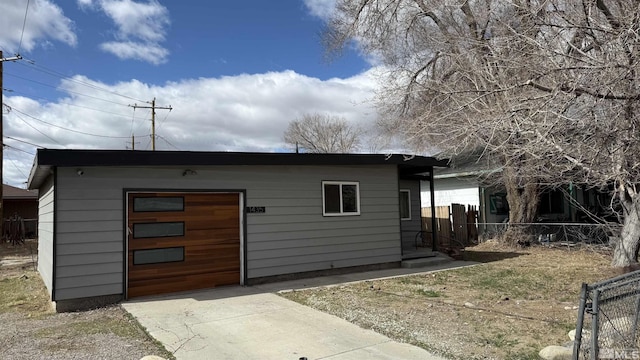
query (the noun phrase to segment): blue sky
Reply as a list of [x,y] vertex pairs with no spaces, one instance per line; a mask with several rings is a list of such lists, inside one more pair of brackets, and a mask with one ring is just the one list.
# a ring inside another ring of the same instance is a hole
[[[126,106],[155,98],[160,106],[172,105],[172,112],[157,110],[157,150],[283,151],[282,134],[289,122],[304,113],[317,112],[342,116],[368,132],[376,117],[372,100],[377,83],[374,68],[353,48],[331,62],[325,61],[320,35],[324,22],[332,12],[333,0],[223,1],[127,0],[4,0],[0,4],[0,46],[6,58],[19,52],[26,60],[4,63],[5,183],[22,186],[29,173],[36,147],[125,149],[131,146],[131,134],[135,137],[136,149],[150,149],[150,116],[149,111]],[[29,3],[24,31],[22,23]]]

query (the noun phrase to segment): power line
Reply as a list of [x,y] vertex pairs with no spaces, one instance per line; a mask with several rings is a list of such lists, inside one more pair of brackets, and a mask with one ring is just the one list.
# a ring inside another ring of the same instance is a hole
[[11,162],[14,166],[20,173],[23,177],[27,178],[27,177],[22,170],[18,167],[13,158],[11,158],[7,156],[7,157]]
[[27,0],[27,5],[25,11],[24,19],[23,22],[22,31],[20,39],[18,51],[17,53],[19,54],[21,50],[21,47],[23,39],[25,29],[27,18],[30,0]]
[[[135,130],[132,131],[132,135],[136,133],[140,128],[144,122],[140,121],[142,122],[139,122],[135,129]],[[150,113],[151,113],[151,109],[149,109],[145,115],[144,118],[149,117]]]
[[35,120],[54,127],[64,130],[84,135],[98,137],[102,138],[123,139],[127,138],[128,140],[129,136],[112,136],[96,134],[89,133],[68,128],[57,125],[40,119],[26,113],[15,108],[16,107],[11,107],[12,110],[23,115]]
[[[98,100],[107,102],[118,105],[124,106],[128,106],[128,104],[124,104],[109,100],[77,92],[70,90],[66,89],[63,91],[70,93]],[[27,78],[17,75],[5,72],[6,75],[17,78],[27,81],[39,84],[45,86],[53,88],[60,91],[59,86],[57,86],[45,83],[35,80]]]
[[3,144],[3,146],[9,148],[13,150],[22,152],[30,155],[35,156],[35,153],[32,153],[21,149],[7,144]]
[[48,135],[44,133],[40,130],[35,127],[29,123],[19,115],[15,113],[16,117],[17,117],[27,125],[38,132],[39,133],[44,136],[56,143],[60,145],[62,145],[61,143],[56,140],[52,138]]
[[160,135],[157,135],[157,137],[163,140],[168,144],[177,150],[182,150],[180,149],[169,141],[169,140],[164,137]]
[[[87,109],[112,115],[119,116],[117,117],[129,118],[127,115],[111,112],[95,108],[79,105],[67,103],[58,103],[58,105],[63,105],[81,108]],[[38,99],[45,100],[50,102],[54,102],[50,99],[46,98],[22,92],[23,91],[17,91],[10,89],[3,89],[6,91],[10,91],[10,92],[23,95],[33,99]]]
[[151,142],[151,138],[150,140],[149,138],[145,146],[144,147],[145,151],[147,149]]
[[158,125],[157,130],[161,130],[160,129],[164,123],[164,122],[168,117],[171,113],[171,111],[167,113],[163,119],[158,122]]
[[[23,140],[19,139],[10,136],[6,136],[5,134],[4,138],[10,139],[16,141],[30,145],[40,148],[46,148],[46,147]],[[5,144],[5,146],[9,146],[7,145]]]
[[127,95],[121,94],[115,91],[104,88],[91,83],[86,82],[66,75],[55,70],[36,64],[34,60],[28,59],[27,61],[31,66],[25,64],[21,64],[22,66],[34,68],[32,69],[45,73],[49,75],[68,80],[72,82],[77,83],[83,85],[92,89],[101,91],[125,98],[130,100],[134,100],[139,102],[143,102],[145,101]]

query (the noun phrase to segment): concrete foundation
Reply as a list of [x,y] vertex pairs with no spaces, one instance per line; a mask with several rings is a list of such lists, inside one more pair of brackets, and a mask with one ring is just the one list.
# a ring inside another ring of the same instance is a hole
[[120,294],[118,295],[110,295],[91,297],[55,301],[52,303],[55,311],[59,313],[64,312],[83,311],[97,308],[117,303],[123,300],[123,296]]
[[272,276],[246,279],[246,285],[256,285],[269,283],[286,281],[318,277],[325,276],[346,274],[360,272],[399,268],[401,263],[399,262],[389,262],[387,263],[376,264],[348,267],[338,268],[323,270],[305,272]]

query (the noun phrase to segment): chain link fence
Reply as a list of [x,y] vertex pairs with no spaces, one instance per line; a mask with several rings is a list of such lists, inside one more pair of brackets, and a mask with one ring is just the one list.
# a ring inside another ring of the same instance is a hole
[[618,240],[621,228],[619,224],[566,223],[521,223],[517,224],[503,223],[479,223],[478,226],[482,239],[491,239],[499,237],[509,229],[515,228],[522,237],[521,242],[532,244],[549,245],[547,246],[560,245],[571,246],[580,244],[610,246]]
[[639,330],[640,304],[640,271],[636,271],[591,285],[583,284],[581,294],[573,356],[573,360],[612,359],[640,359],[640,334]]

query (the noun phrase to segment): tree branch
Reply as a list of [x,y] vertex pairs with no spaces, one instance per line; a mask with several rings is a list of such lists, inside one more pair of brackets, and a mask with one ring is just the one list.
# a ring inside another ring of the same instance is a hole
[[551,93],[555,91],[556,89],[566,93],[573,93],[577,95],[581,95],[585,94],[596,98],[608,100],[640,100],[640,94],[631,95],[627,95],[603,94],[592,90],[579,87],[570,86],[566,85],[561,85],[556,88],[547,87],[537,83],[529,79],[525,84],[533,87],[539,90]]

